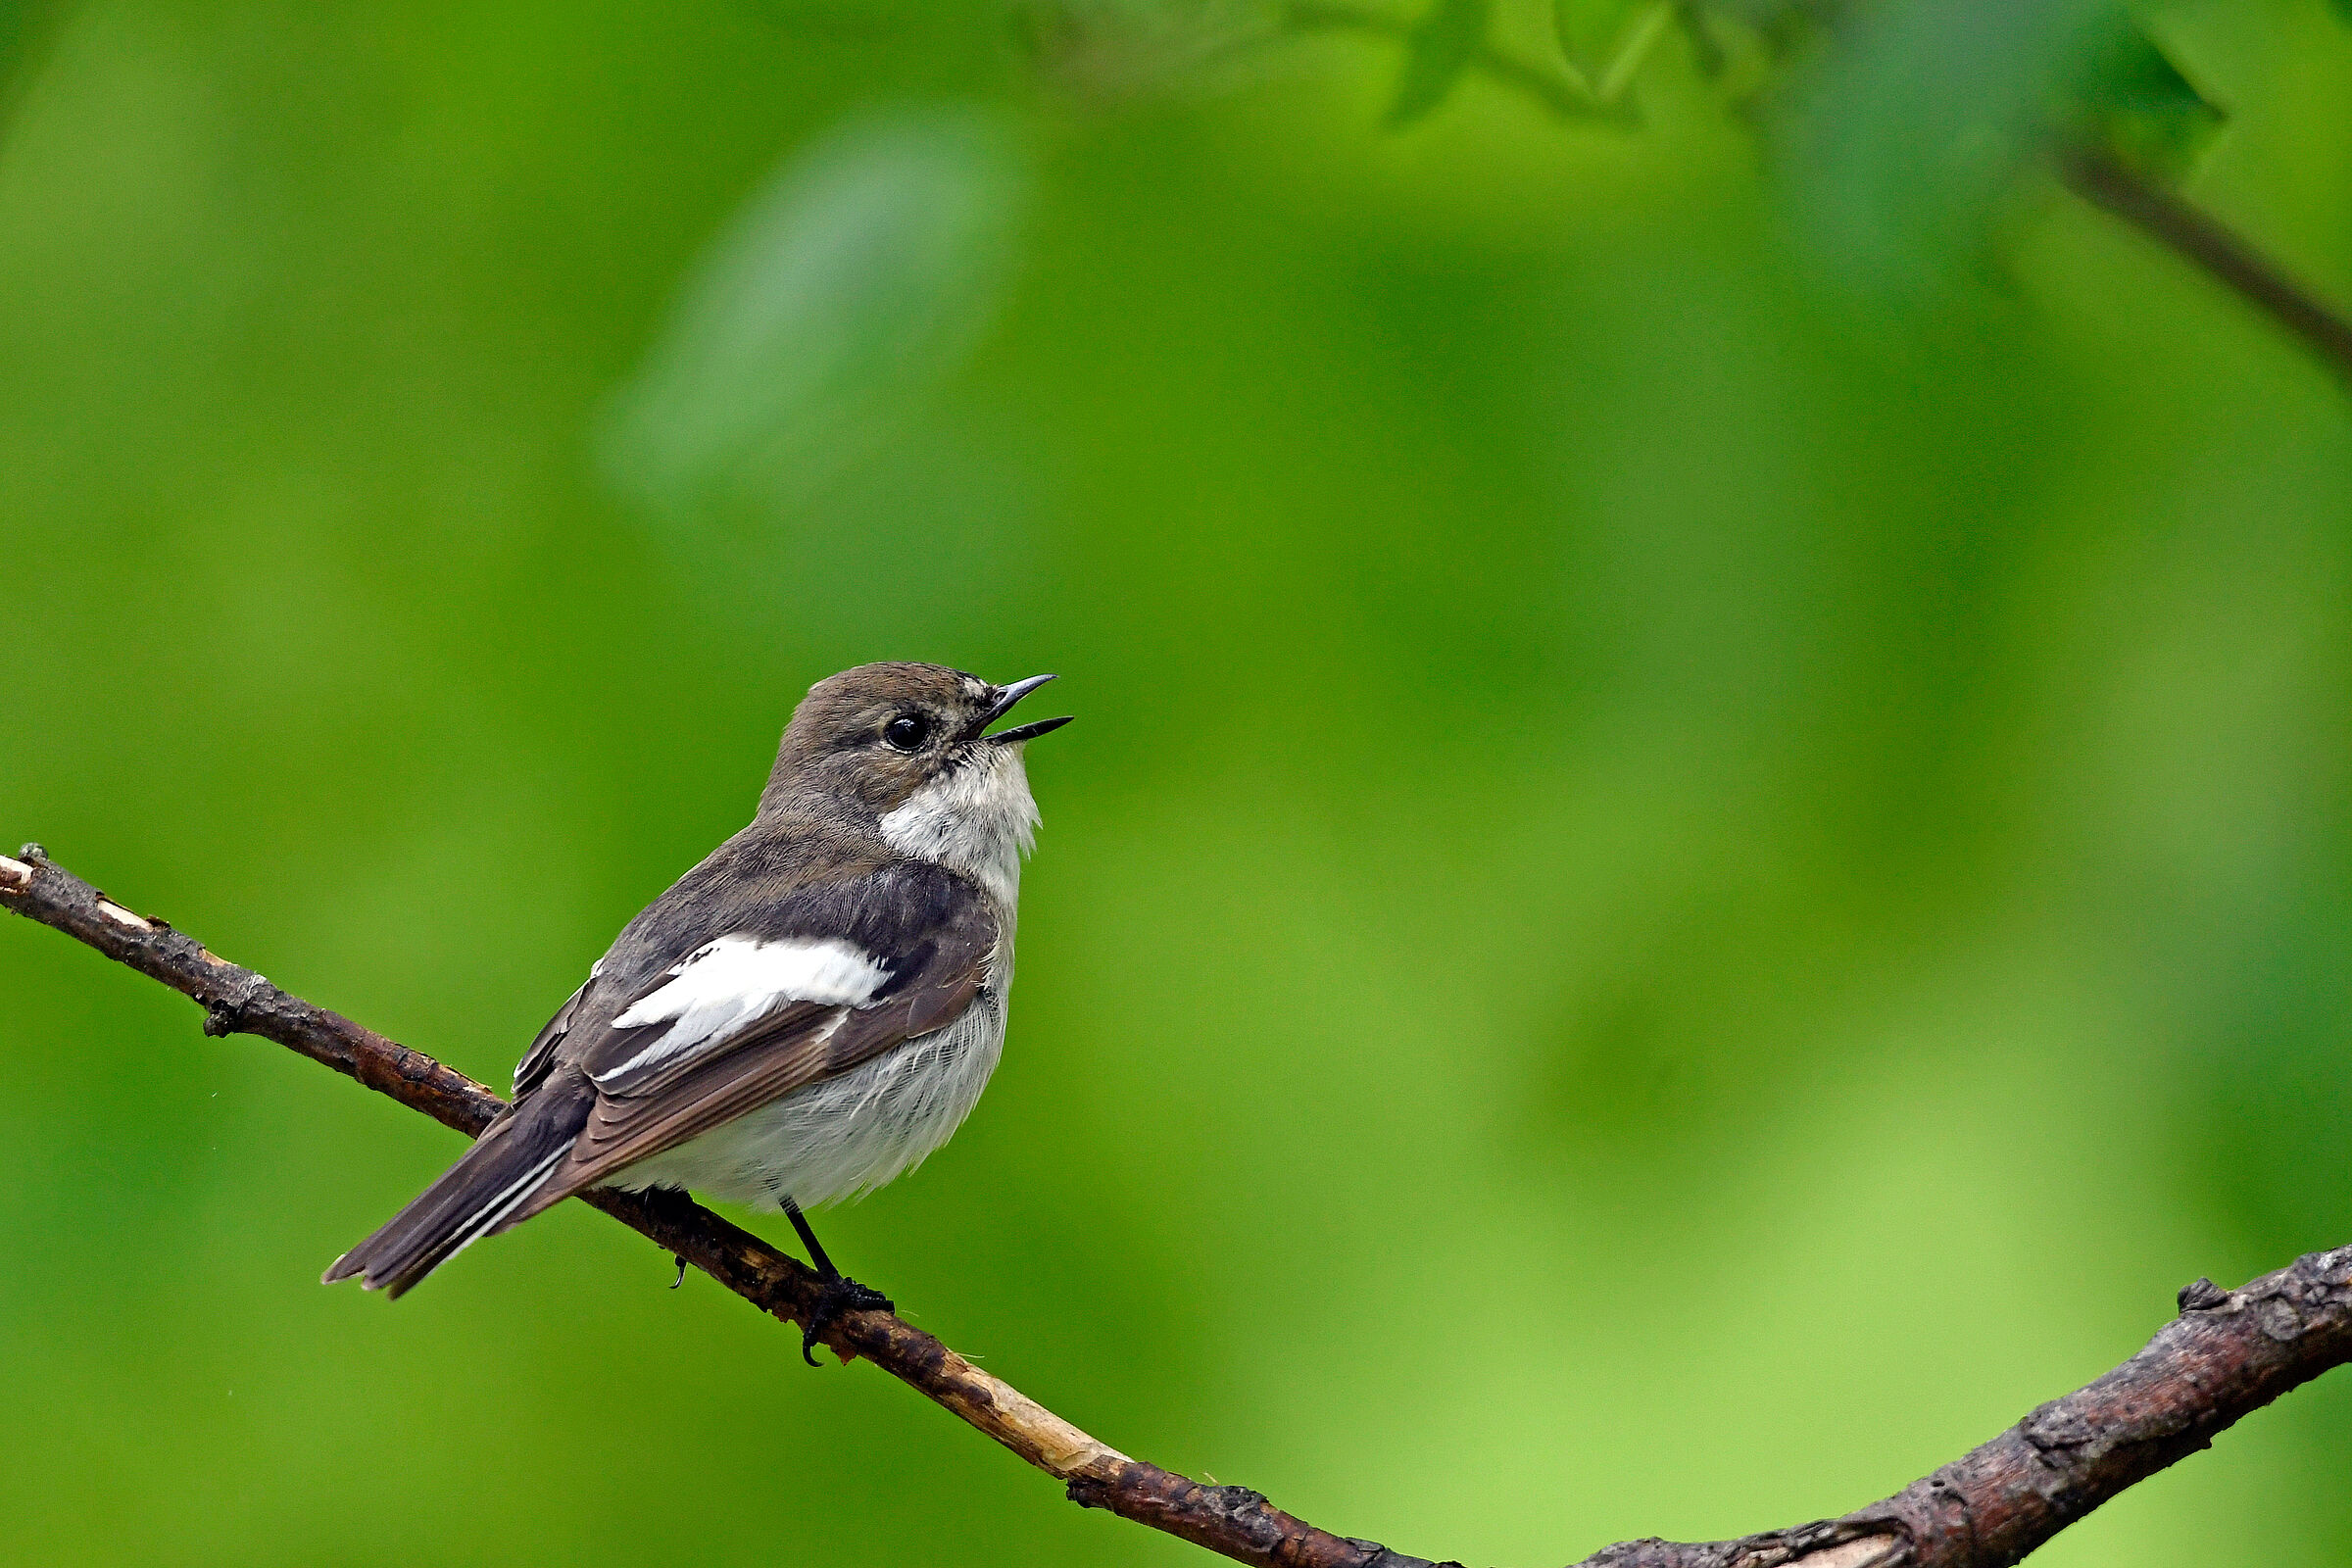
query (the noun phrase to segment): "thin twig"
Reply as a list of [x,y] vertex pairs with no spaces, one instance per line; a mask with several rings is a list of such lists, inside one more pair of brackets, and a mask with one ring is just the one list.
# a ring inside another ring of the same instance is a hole
[[[2231,1293],[2201,1279],[2180,1293],[2180,1313],[2126,1363],[1888,1498],[1839,1518],[1720,1543],[1623,1542],[1586,1560],[1585,1568],[1981,1568],[2012,1564],[2122,1491],[2201,1448],[2241,1417],[2352,1357],[2352,1247],[2309,1256]],[[1274,1568],[1450,1568],[1307,1526],[1242,1486],[1209,1486],[1116,1452],[889,1312],[847,1313],[823,1338],[841,1356],[870,1359],[1066,1486],[1069,1496],[1243,1561]],[[252,1033],[287,1046],[458,1130],[475,1135],[505,1103],[488,1088],[219,958],[158,918],[133,913],[27,846],[21,860],[0,856],[0,903],[192,998],[205,1007],[207,1034]],[[808,1268],[687,1200],[597,1191],[580,1196],[779,1319],[796,1322],[814,1304],[820,1282]]]
[[2061,149],[2057,162],[2062,178],[2082,197],[2133,224],[2285,327],[2321,356],[2340,377],[2352,382],[2352,325],[2239,234],[2180,197],[2148,181],[2107,152],[2082,145]]
[[[1119,1453],[889,1312],[848,1312],[821,1337],[840,1356],[865,1358],[908,1384],[1033,1465],[1065,1483],[1071,1498],[1196,1543],[1242,1562],[1295,1568],[1433,1568],[1426,1560],[1324,1533],[1281,1511],[1245,1487],[1209,1487]],[[135,914],[26,845],[23,860],[0,857],[0,903],[192,998],[206,1008],[206,1034],[252,1033],[287,1047],[468,1136],[477,1135],[507,1102],[494,1092],[429,1057],[278,989],[262,976],[220,958],[157,917]],[[582,1200],[643,1234],[764,1311],[796,1324],[815,1304],[822,1283],[811,1269],[682,1197],[598,1190],[580,1195]]]

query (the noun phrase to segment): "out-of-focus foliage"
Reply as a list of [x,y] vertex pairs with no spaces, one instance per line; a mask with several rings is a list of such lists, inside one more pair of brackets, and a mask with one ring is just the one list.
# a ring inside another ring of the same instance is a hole
[[1986,0],[1983,3],[1912,3],[1857,17],[1838,35],[1804,87],[1788,155],[1830,255],[1882,285],[1908,289],[1953,262],[1979,266],[2005,199],[2058,142],[2077,140],[2107,146],[2152,172],[2179,175],[2203,146],[2221,118],[2156,43],[2144,21],[2114,0]]
[[2131,24],[2117,29],[2082,60],[2069,97],[2075,110],[2072,133],[2124,154],[2130,162],[2157,175],[2180,176],[2218,133],[2227,117],[2195,87],[2141,25]]
[[[2196,1274],[2231,1279],[2352,1236],[2351,416],[2341,387],[2235,299],[2056,188],[2039,157],[2057,135],[2106,136],[2337,299],[2352,299],[2352,28],[2323,0],[1625,7],[1299,3],[183,4],[104,0],[46,13],[0,128],[1,826],[287,985],[495,1081],[623,919],[745,817],[794,697],[852,662],[919,656],[1006,676],[1052,667],[1077,723],[1032,756],[1044,812],[1006,1061],[971,1125],[916,1176],[821,1222],[833,1252],[984,1363],[1126,1449],[1256,1487],[1321,1524],[1473,1562],[1556,1563],[1627,1535],[1719,1536],[1840,1509],[1888,1491],[2129,1353]],[[200,1038],[195,1010],[44,932],[0,922],[0,1357],[6,1555],[39,1563],[1179,1563],[1192,1549],[1089,1513],[880,1377],[802,1368],[791,1338],[574,1204],[482,1248],[399,1304],[315,1286],[317,1271],[453,1156],[447,1134],[255,1041]],[[2068,1534],[2053,1566],[2342,1562],[2352,1391],[2326,1381]]]
[[1403,72],[1385,122],[1392,128],[1399,128],[1420,120],[1443,103],[1475,61],[1491,25],[1492,0],[1436,0],[1427,14],[1407,31]]
[[732,514],[764,542],[778,509],[799,506],[907,424],[938,381],[960,365],[1000,303],[1025,182],[1017,144],[993,118],[930,110],[877,115],[845,125],[796,157],[732,221],[695,267],[643,373],[614,413],[609,468],[623,491],[671,515]]

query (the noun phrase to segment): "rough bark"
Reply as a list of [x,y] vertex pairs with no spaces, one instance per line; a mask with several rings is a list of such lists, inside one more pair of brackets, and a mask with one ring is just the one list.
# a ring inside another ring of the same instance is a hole
[[[1071,1497],[1250,1563],[1301,1568],[1432,1568],[1426,1561],[1307,1526],[1245,1488],[1208,1486],[1117,1452],[890,1312],[848,1312],[821,1337],[845,1360],[861,1356],[904,1381],[1030,1463],[1064,1482]],[[475,1136],[507,1102],[497,1093],[435,1060],[277,988],[260,974],[222,959],[159,917],[136,914],[48,859],[38,845],[26,845],[20,859],[0,857],[0,906],[58,930],[192,999],[205,1008],[206,1034],[251,1033],[285,1046],[460,1132]],[[580,1199],[644,1235],[762,1310],[798,1324],[815,1303],[822,1282],[810,1268],[680,1195],[593,1191]]]
[[[1891,1496],[1842,1517],[1720,1543],[1627,1542],[1584,1559],[1588,1568],[2004,1568],[2117,1494],[2200,1448],[2244,1415],[2352,1357],[2352,1247],[2309,1256],[2233,1292],[2200,1279],[2180,1293],[2180,1313],[2129,1361]],[[1064,1485],[1069,1497],[1248,1563],[1293,1568],[1455,1568],[1308,1526],[1243,1486],[1208,1486],[1116,1451],[889,1312],[847,1313],[823,1338],[841,1357],[869,1359]],[[198,1002],[207,1034],[250,1033],[282,1044],[470,1137],[505,1103],[487,1087],[219,957],[158,917],[136,914],[25,846],[21,858],[0,858],[0,905],[68,935]],[[581,1197],[768,1313],[798,1323],[814,1303],[821,1282],[808,1268],[681,1196],[592,1192]]]
[[2082,1389],[2040,1406],[1997,1437],[1884,1500],[1839,1518],[1722,1543],[1681,1544],[1647,1541],[1617,1544],[1587,1560],[1591,1568],[2006,1568],[2124,1490],[2202,1448],[2236,1420],[2352,1357],[2352,1247],[2305,1256],[2289,1266],[2227,1293],[2201,1278],[2179,1293],[2180,1314],[2130,1359]]

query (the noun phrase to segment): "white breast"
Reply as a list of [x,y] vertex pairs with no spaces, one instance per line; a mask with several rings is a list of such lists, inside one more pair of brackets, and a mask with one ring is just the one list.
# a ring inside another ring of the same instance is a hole
[[1004,944],[992,967],[990,983],[965,1011],[946,1027],[904,1044],[846,1073],[793,1093],[674,1150],[628,1167],[612,1184],[633,1190],[654,1186],[683,1187],[771,1211],[787,1198],[807,1208],[861,1195],[906,1173],[947,1141],[972,1110],[1001,1055],[1005,1021],[1004,985],[1010,974],[1010,946]]
[[978,880],[1008,915],[1017,899],[1021,857],[1032,848],[1039,815],[1026,776],[1021,744],[982,746],[967,762],[930,782],[879,820],[883,839],[900,853],[941,864]]

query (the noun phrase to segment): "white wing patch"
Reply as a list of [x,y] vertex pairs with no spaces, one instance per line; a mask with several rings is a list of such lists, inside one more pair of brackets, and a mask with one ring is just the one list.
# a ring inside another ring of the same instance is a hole
[[887,966],[853,945],[836,939],[764,941],[731,934],[705,945],[671,969],[665,983],[640,999],[612,1021],[615,1029],[665,1023],[671,1025],[636,1055],[595,1076],[600,1083],[640,1067],[722,1042],[771,1010],[778,1003],[801,1002],[855,1007],[870,1000],[888,978]]

